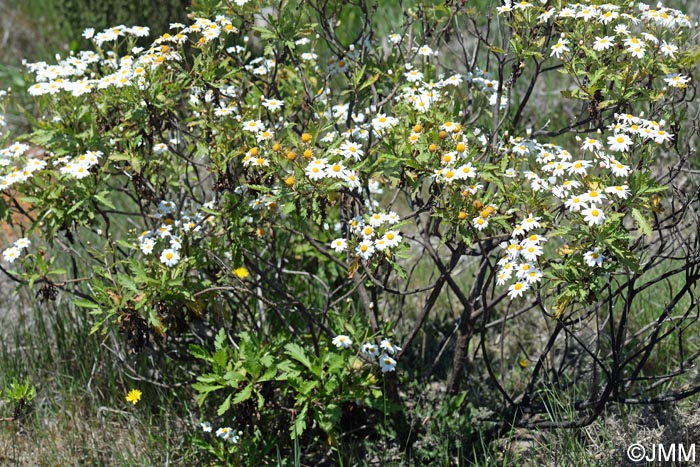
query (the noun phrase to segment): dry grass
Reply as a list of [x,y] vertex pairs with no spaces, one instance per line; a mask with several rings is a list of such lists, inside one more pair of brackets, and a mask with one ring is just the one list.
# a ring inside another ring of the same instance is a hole
[[[147,423],[138,412],[143,407],[134,407],[132,411],[102,407],[94,407],[76,398],[69,401],[63,412],[57,411],[52,406],[38,407],[31,416],[31,420],[3,422],[0,434],[0,465],[8,466],[122,466],[145,465],[188,465],[185,460],[173,455],[174,450],[154,443],[154,436],[161,436],[155,430],[183,431],[182,423],[176,419],[161,418],[159,423]],[[185,451],[181,445],[178,450]]]

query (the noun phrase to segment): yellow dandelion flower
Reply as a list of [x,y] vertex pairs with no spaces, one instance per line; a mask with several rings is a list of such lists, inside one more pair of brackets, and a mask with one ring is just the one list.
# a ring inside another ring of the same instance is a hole
[[238,278],[243,279],[247,278],[250,274],[246,267],[242,266],[237,268],[232,272],[238,277]]
[[131,403],[135,405],[139,402],[142,396],[142,392],[140,390],[136,389],[131,389],[133,390],[130,390],[126,397],[126,401]]

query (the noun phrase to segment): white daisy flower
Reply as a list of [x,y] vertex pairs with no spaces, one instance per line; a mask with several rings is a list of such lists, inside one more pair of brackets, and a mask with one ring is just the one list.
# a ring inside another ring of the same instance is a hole
[[334,345],[339,348],[348,348],[352,345],[352,341],[348,336],[344,335],[339,335],[335,337],[334,337],[332,341],[333,345]]

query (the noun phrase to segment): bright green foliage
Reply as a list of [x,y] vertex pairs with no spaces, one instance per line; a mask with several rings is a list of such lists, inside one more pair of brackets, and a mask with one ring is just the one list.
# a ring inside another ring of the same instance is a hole
[[[621,357],[634,281],[650,267],[645,252],[665,252],[662,197],[675,190],[674,180],[659,173],[659,157],[683,166],[689,155],[678,148],[696,53],[688,46],[690,21],[677,10],[616,6],[504,4],[485,21],[459,2],[398,4],[393,31],[375,35],[381,2],[211,1],[197,3],[188,23],[174,25],[151,42],[144,28],[120,26],[86,34],[96,47],[51,64],[28,64],[36,82],[27,91],[38,100],[28,135],[6,135],[0,184],[7,194],[0,215],[13,221],[18,239],[2,253],[16,276],[49,300],[60,290],[75,295],[74,305],[91,310],[96,333],[122,332],[131,351],[151,350],[187,360],[203,419],[213,419],[196,443],[225,465],[268,465],[279,450],[286,455],[302,447],[305,457],[317,463],[331,452],[343,463],[348,440],[380,438],[410,450],[421,424],[400,389],[405,373],[427,381],[431,374],[446,400],[437,406],[448,414],[472,410],[461,390],[477,350],[486,368],[473,394],[482,394],[506,424],[525,426],[544,411],[537,389],[549,373],[568,381],[577,379],[547,357],[560,335],[576,335],[581,322],[594,321],[598,347],[580,352],[607,380],[591,390],[590,407],[624,395],[641,377],[661,327],[627,361]],[[528,377],[526,364],[492,367],[493,353],[486,345],[490,331],[534,308],[551,336]],[[441,298],[447,301],[444,329],[433,330],[426,319]],[[624,315],[606,333],[594,318],[615,320],[614,308],[626,297]],[[694,255],[687,254],[688,280],[695,278]],[[541,89],[556,74],[556,89]],[[459,424],[444,423],[439,429],[458,430]]]

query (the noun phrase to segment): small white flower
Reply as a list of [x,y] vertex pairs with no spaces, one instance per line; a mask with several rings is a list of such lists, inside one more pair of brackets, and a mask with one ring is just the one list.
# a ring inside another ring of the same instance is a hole
[[584,254],[584,259],[589,267],[599,267],[602,265],[604,258],[599,252],[599,248],[595,248],[589,251]]
[[338,238],[331,242],[330,246],[334,249],[335,252],[339,253],[345,251],[347,248],[347,242],[346,240],[342,238]]
[[506,271],[500,270],[497,276],[497,285],[500,286],[504,285],[512,276],[512,271]]
[[372,238],[375,234],[375,228],[370,225],[366,225],[362,228],[361,233],[361,234],[365,239],[369,239]]
[[348,348],[352,345],[352,341],[348,336],[344,335],[339,335],[335,337],[334,337],[332,341],[333,345],[334,345],[339,348]]
[[627,151],[632,145],[632,140],[627,135],[623,134],[616,134],[618,135],[611,136],[607,138],[608,145],[611,151]]
[[585,203],[586,199],[580,196],[575,196],[566,201],[565,206],[572,212],[578,212],[582,208],[586,207]]
[[154,248],[155,244],[155,240],[151,238],[145,238],[141,243],[140,247],[142,252],[145,254],[151,254]]
[[400,244],[402,237],[398,231],[390,230],[386,232],[382,238],[386,243],[386,247],[392,248]]
[[367,239],[360,242],[356,249],[357,254],[362,258],[366,260],[370,258],[375,251],[375,247],[372,240]]
[[608,193],[617,195],[620,199],[627,199],[630,193],[629,187],[626,185],[620,185],[618,186],[610,186],[605,188],[605,192]]
[[230,439],[228,438],[233,435],[233,430],[229,427],[220,427],[216,432],[216,436],[226,440]]
[[396,212],[391,211],[387,214],[386,215],[385,220],[388,224],[392,225],[398,223],[400,220],[400,218]]
[[258,120],[251,120],[243,122],[242,130],[257,133],[262,131],[265,129],[263,124],[262,121]]
[[10,247],[3,251],[3,256],[4,260],[11,263],[15,261],[20,255],[20,249],[14,246]]
[[480,216],[473,218],[473,225],[477,230],[481,231],[485,229],[489,224],[488,220],[483,218]]
[[171,249],[164,249],[160,257],[160,261],[167,266],[171,267],[175,265],[179,262],[180,258],[178,251]]
[[424,45],[417,49],[418,55],[424,56],[428,57],[433,55],[437,55],[437,52],[433,51],[434,50],[429,47],[430,46]]
[[210,422],[206,421],[200,424],[201,427],[204,432],[208,433],[212,431],[212,426]]
[[373,227],[380,227],[384,222],[386,218],[386,215],[381,213],[375,213],[370,216],[369,224]]
[[604,211],[594,205],[589,208],[582,210],[581,213],[584,217],[584,219],[588,224],[590,226],[596,225],[600,225],[604,223],[605,217]]
[[380,343],[380,347],[385,353],[386,354],[393,355],[397,352],[403,350],[399,347],[395,345],[388,340],[387,339],[383,339]]
[[610,166],[610,170],[612,171],[614,175],[620,177],[624,177],[628,175],[630,167],[617,161],[613,161]]
[[556,44],[551,47],[552,52],[551,52],[550,56],[556,56],[557,58],[561,58],[562,53],[570,51],[571,50],[567,47],[568,41],[567,39],[562,39],[560,38]]
[[364,154],[362,147],[356,143],[349,141],[345,141],[339,148],[341,155],[346,158],[352,158],[357,161],[361,159]]
[[511,285],[508,289],[508,296],[512,299],[520,296],[531,287],[525,282],[517,282]]
[[383,373],[395,371],[396,366],[397,362],[393,358],[386,354],[382,354],[379,359],[379,364],[381,369]]
[[262,103],[263,106],[272,112],[276,112],[277,110],[281,109],[284,104],[282,101],[274,99],[267,99],[263,98]]
[[678,74],[677,73],[667,75],[664,79],[665,82],[672,87],[681,88],[685,88],[691,79],[687,76]]
[[607,196],[600,192],[596,190],[591,190],[584,195],[583,196],[587,202],[594,203],[596,203],[603,202],[601,201],[607,199]]
[[593,49],[596,51],[601,51],[606,50],[614,45],[614,36],[605,36],[603,37],[597,37],[593,45]]
[[361,349],[362,353],[363,353],[369,357],[373,358],[378,356],[379,354],[379,350],[377,345],[369,342],[368,342],[364,344],[363,345]]
[[27,248],[31,243],[30,239],[25,238],[21,238],[17,240],[16,240],[14,244],[15,247],[20,249]]
[[530,230],[535,228],[539,228],[541,226],[539,222],[540,218],[542,217],[533,217],[533,214],[530,213],[528,217],[522,221],[521,225],[524,231],[526,232]]
[[668,43],[664,40],[660,49],[663,54],[668,57],[674,58],[675,54],[678,50],[677,46],[671,43]]

